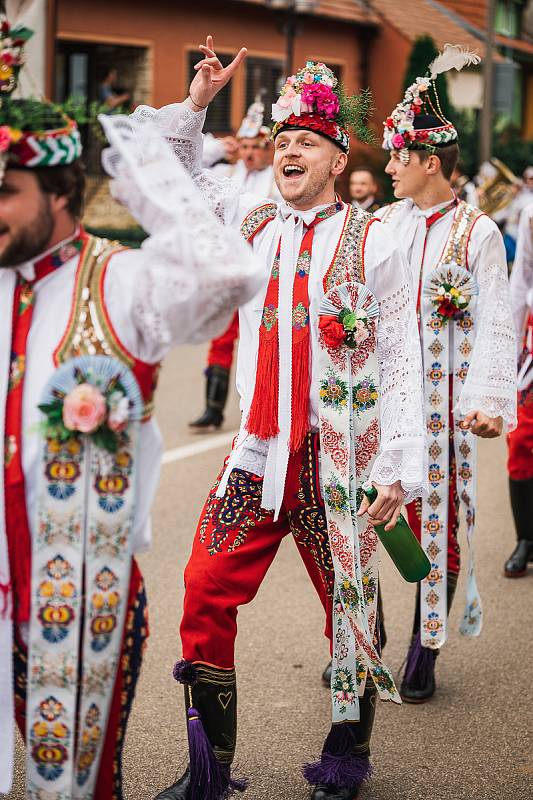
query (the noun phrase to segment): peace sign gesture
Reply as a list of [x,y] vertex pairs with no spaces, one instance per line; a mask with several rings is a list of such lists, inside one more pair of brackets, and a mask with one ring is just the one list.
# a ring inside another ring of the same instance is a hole
[[205,57],[193,67],[197,72],[191,83],[189,91],[189,97],[194,107],[198,109],[207,107],[220,90],[231,80],[245,58],[247,53],[246,48],[242,48],[234,59],[227,67],[223,67],[214,49],[213,37],[209,34],[206,39],[206,44],[198,47]]

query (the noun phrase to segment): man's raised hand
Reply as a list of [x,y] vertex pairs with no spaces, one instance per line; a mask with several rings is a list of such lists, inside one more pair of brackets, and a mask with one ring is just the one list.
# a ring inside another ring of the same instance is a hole
[[227,67],[223,67],[214,49],[213,37],[209,35],[206,39],[206,44],[198,46],[204,57],[194,68],[197,73],[191,83],[189,91],[189,100],[192,108],[196,111],[206,108],[216,95],[232,78],[241,65],[247,54],[246,48],[242,48],[234,59]]

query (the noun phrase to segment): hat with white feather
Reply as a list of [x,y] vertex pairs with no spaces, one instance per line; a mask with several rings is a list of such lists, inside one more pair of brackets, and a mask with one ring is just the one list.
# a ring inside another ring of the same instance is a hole
[[428,150],[432,152],[458,141],[458,133],[452,122],[445,117],[441,109],[435,81],[437,76],[454,68],[459,71],[465,66],[478,64],[481,59],[478,55],[458,45],[445,44],[442,52],[429,65],[426,76],[420,77],[406,89],[404,97],[384,123],[383,149],[399,151],[402,163],[409,163],[409,150]]

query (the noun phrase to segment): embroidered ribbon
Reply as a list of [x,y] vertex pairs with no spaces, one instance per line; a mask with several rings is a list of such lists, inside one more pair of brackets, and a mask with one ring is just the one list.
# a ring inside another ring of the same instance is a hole
[[103,394],[118,383],[129,401],[129,426],[118,435],[116,452],[112,454],[98,446],[87,436],[76,434],[64,441],[47,432],[43,439],[41,476],[38,497],[38,526],[32,556],[32,606],[28,668],[27,729],[27,796],[40,797],[52,792],[55,798],[92,798],[94,790],[120,653],[128,593],[131,558],[129,540],[134,511],[136,450],[143,403],[137,383],[129,369],[115,360],[104,356],[83,356],[66,362],[54,374],[43,395],[44,405],[67,395],[81,381],[96,385]]
[[5,517],[9,554],[11,580],[13,585],[13,614],[17,622],[28,622],[30,610],[31,535],[27,516],[25,486],[22,464],[22,412],[27,340],[30,330],[35,299],[35,283],[54,271],[80,252],[84,233],[63,244],[34,263],[34,278],[30,281],[18,274],[13,303],[11,353],[8,389],[5,414],[4,453]]
[[377,536],[372,525],[361,520],[356,516],[362,485],[369,476],[371,465],[379,446],[378,396],[379,392],[379,369],[377,357],[377,321],[380,309],[374,295],[361,283],[349,282],[332,288],[325,296],[319,308],[319,314],[324,317],[336,316],[344,309],[366,311],[368,337],[353,350],[344,345],[331,347],[322,327],[320,338],[319,372],[321,465],[328,532],[335,572],[333,619],[333,660],[331,685],[333,722],[359,719],[358,695],[362,695],[368,671],[372,677],[381,698],[401,702],[391,673],[381,661],[373,641],[376,618],[378,579],[378,557]]
[[[450,380],[453,409],[457,406],[460,394],[467,375],[475,337],[475,296],[478,290],[472,275],[466,268],[466,248],[472,226],[480,212],[467,204],[459,203],[441,263],[428,277],[423,288],[422,307],[423,328],[422,333],[425,378],[424,385],[429,445],[429,480],[431,491],[422,503],[422,545],[431,562],[432,570],[421,585],[421,644],[432,649],[439,649],[447,639],[447,565],[449,458]],[[453,444],[455,457],[457,490],[466,519],[469,556],[466,606],[460,632],[466,635],[477,635],[481,632],[482,615],[481,602],[475,579],[474,556],[476,437],[468,430],[462,429],[459,418],[454,418]],[[470,298],[468,307],[454,319],[444,324],[434,305],[436,287],[447,283],[459,288],[469,286]]]

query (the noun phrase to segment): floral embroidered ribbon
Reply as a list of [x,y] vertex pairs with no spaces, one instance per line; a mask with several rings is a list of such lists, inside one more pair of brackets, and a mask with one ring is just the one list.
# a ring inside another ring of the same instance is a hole
[[371,466],[379,446],[378,398],[379,392],[379,370],[377,356],[377,321],[380,309],[374,295],[361,283],[349,282],[334,287],[327,293],[320,306],[319,404],[322,471],[328,531],[335,572],[333,623],[333,660],[331,685],[333,722],[359,719],[358,696],[363,694],[367,673],[371,675],[381,698],[401,702],[391,673],[382,662],[374,644],[378,583],[378,538],[373,526],[356,517],[363,484],[369,477]]
[[[451,396],[454,409],[457,405],[468,371],[475,338],[475,300],[478,290],[475,280],[466,267],[466,250],[470,231],[480,212],[466,203],[459,203],[441,263],[428,277],[423,288],[422,309],[423,328],[422,332],[425,379],[424,384],[429,454],[429,476],[430,494],[422,501],[422,545],[431,562],[432,570],[421,584],[421,642],[424,647],[439,649],[447,639],[447,566],[449,461],[450,377],[452,382]],[[476,436],[461,427],[460,419],[454,417],[453,443],[456,465],[458,495],[466,516],[469,557],[466,606],[461,627],[463,635],[479,635],[482,623],[482,607],[475,576],[473,543],[475,519]]]
[[27,722],[27,789],[29,797],[92,798],[94,790],[121,648],[131,564],[129,537],[134,514],[136,449],[143,402],[135,379],[129,369],[111,357],[85,356],[70,360],[58,368],[46,388],[40,408],[45,416],[42,427],[42,468],[38,497],[38,527],[32,553],[32,605],[28,675]]

